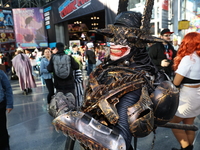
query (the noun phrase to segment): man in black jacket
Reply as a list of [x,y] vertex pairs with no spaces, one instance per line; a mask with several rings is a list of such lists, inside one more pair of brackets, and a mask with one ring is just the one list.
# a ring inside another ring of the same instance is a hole
[[163,29],[160,34],[162,39],[166,40],[166,42],[162,43],[157,43],[149,47],[149,55],[151,59],[154,64],[158,69],[159,70],[164,70],[166,74],[170,77],[171,77],[172,72],[172,68],[173,60],[176,55],[176,52],[171,44],[169,43],[171,39],[171,34],[174,33],[169,31],[171,30],[167,29]]
[[[56,92],[63,92],[64,94],[70,92],[74,94],[75,97],[75,90],[74,92],[75,88],[74,81],[73,70],[75,70],[79,69],[79,65],[78,64],[70,54],[71,64],[71,66],[69,76],[67,78],[63,79],[57,76],[55,72],[53,59],[54,55],[53,55],[51,59],[50,58],[49,66],[48,64],[47,69],[49,72],[53,72],[54,76],[54,85],[56,89]],[[55,55],[66,55],[64,51],[64,44],[59,42],[59,43],[56,44],[56,49],[58,50],[56,54]]]

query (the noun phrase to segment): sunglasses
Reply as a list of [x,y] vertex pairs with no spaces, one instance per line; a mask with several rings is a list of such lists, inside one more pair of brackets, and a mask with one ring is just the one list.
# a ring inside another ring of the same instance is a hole
[[166,34],[162,36],[168,37],[172,36],[170,34]]

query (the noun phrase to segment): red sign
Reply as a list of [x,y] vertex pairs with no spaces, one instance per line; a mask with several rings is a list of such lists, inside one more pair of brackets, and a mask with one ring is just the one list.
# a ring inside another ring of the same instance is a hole
[[162,9],[168,11],[168,0],[162,0]]
[[67,16],[81,8],[82,8],[88,5],[89,3],[90,5],[91,0],[73,0],[71,1],[67,0],[57,9],[59,9],[60,17],[63,18],[67,17]]

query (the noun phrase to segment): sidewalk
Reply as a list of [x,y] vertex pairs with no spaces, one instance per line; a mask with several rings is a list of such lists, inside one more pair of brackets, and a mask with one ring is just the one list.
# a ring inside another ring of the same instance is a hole
[[47,91],[46,87],[42,85],[40,80],[37,80],[37,88],[33,89],[32,93],[28,95],[23,95],[21,90],[19,89],[19,85],[17,80],[11,80],[11,84],[13,89],[14,99],[14,108],[10,114],[8,114],[8,130],[10,137],[10,144],[11,150],[64,150],[65,142],[66,138],[61,132],[57,133],[51,123],[53,119],[48,113],[46,109],[46,99]]
[[[32,93],[28,95],[23,95],[21,90],[19,89],[19,85],[17,80],[11,80],[11,84],[13,89],[14,97],[14,108],[7,118],[8,120],[8,130],[10,137],[10,142],[11,150],[64,150],[65,146],[66,137],[61,132],[57,133],[51,123],[53,119],[48,113],[46,109],[46,100],[47,90],[45,86],[42,86],[40,79],[37,79],[37,88],[33,89]],[[176,147],[179,148],[179,145],[172,133],[171,129],[165,128],[161,128],[159,127],[156,131],[155,138],[155,142],[153,150],[171,150],[172,147]],[[153,132],[149,136],[142,138],[138,138],[137,150],[151,150],[152,144],[154,137]],[[200,150],[200,133],[199,129],[196,133],[196,137],[193,150]],[[200,130],[200,116],[198,116],[195,121],[195,123]],[[80,150],[79,144],[76,143],[74,150]]]

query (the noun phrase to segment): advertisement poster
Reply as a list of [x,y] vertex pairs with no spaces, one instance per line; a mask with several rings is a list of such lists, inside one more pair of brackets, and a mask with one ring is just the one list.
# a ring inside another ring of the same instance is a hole
[[0,9],[0,51],[3,52],[4,52],[14,49],[15,42],[14,29],[14,23],[12,15],[12,11],[8,9]]
[[48,47],[47,37],[45,33],[44,21],[43,8],[21,8],[19,9],[13,9],[13,16],[15,24],[14,26],[15,28],[15,35],[16,39],[17,47],[21,47],[25,49],[25,48],[29,49],[33,48]]

